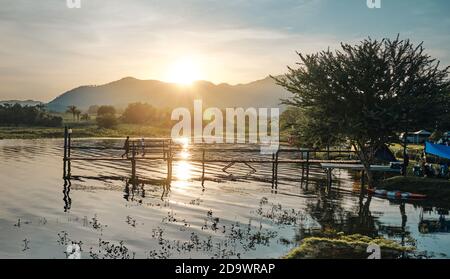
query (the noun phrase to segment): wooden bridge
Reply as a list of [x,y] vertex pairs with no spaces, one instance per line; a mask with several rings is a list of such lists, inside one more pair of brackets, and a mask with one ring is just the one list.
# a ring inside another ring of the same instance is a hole
[[[277,187],[278,181],[278,166],[281,164],[297,164],[301,169],[302,178],[309,179],[309,172],[312,165],[319,166],[324,163],[333,164],[360,164],[359,160],[350,159],[355,156],[355,152],[348,150],[315,150],[294,148],[286,146],[282,146],[278,151],[270,155],[260,155],[260,148],[232,148],[227,145],[227,147],[217,147],[213,145],[194,145],[189,148],[189,152],[196,152],[202,155],[200,158],[177,158],[174,154],[183,150],[182,146],[171,139],[163,138],[153,138],[144,140],[144,145],[141,144],[140,140],[129,140],[129,149],[126,157],[116,156],[81,156],[77,154],[72,154],[77,150],[95,150],[99,151],[112,150],[125,152],[125,148],[113,147],[83,146],[72,145],[72,132],[70,128],[65,127],[64,138],[63,176],[66,180],[71,178],[71,163],[75,161],[127,161],[131,163],[131,181],[137,181],[136,170],[137,162],[142,161],[164,161],[167,165],[167,176],[165,180],[166,185],[170,185],[172,177],[173,162],[180,161],[186,161],[196,163],[201,163],[202,167],[201,181],[203,186],[205,179],[205,169],[207,164],[218,163],[223,163],[228,164],[221,170],[225,171],[235,164],[242,163],[248,166],[255,173],[258,171],[250,164],[271,164],[272,168],[272,187]],[[234,158],[220,158],[221,152],[235,152]],[[292,153],[298,153],[299,158],[286,158],[280,157],[284,153],[290,153],[292,157]],[[333,154],[336,156],[346,157],[349,159],[341,160],[331,159]],[[315,158],[318,153],[323,153],[324,160]],[[258,158],[249,158],[248,153],[257,155]]]

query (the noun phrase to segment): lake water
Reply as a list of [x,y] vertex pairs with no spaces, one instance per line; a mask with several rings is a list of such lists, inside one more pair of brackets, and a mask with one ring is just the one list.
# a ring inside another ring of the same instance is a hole
[[[446,227],[448,215],[447,209],[430,205],[425,208],[417,205],[395,203],[376,197],[368,199],[352,192],[359,182],[347,171],[335,172],[333,188],[327,192],[322,171],[312,169],[309,182],[300,182],[301,169],[294,165],[280,165],[278,189],[272,189],[270,165],[251,165],[258,171],[252,175],[246,166],[236,165],[228,170],[229,174],[222,172],[225,163],[206,166],[206,181],[203,188],[200,179],[202,165],[181,161],[174,163],[173,178],[170,190],[151,181],[166,177],[166,162],[138,162],[137,175],[149,183],[133,186],[127,182],[131,171],[129,162],[72,162],[72,180],[66,182],[62,177],[63,140],[0,140],[0,258],[66,258],[67,245],[73,242],[80,244],[82,258],[279,258],[297,245],[304,236],[321,229],[332,229],[349,233],[360,233],[372,236],[383,236],[417,248],[419,254],[426,257],[450,258],[450,236]],[[75,140],[74,145],[121,145],[118,140]],[[89,151],[76,150],[78,156],[120,156],[120,151]],[[224,158],[235,156],[233,152],[224,151],[215,155]],[[183,158],[193,157],[188,148],[177,155]]]

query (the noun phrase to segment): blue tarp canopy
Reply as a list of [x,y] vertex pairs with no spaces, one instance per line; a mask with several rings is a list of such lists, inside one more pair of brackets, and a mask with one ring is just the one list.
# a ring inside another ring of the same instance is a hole
[[431,142],[426,142],[425,151],[427,154],[431,154],[442,158],[450,159],[450,146],[435,144],[429,143]]

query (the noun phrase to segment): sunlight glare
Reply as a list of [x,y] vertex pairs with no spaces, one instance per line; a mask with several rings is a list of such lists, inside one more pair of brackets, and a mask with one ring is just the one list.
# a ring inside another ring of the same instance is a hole
[[174,167],[174,171],[175,177],[179,180],[183,181],[187,181],[191,179],[192,177],[192,166],[189,162],[185,161],[179,161]]
[[193,83],[195,81],[201,79],[201,73],[200,68],[197,62],[197,60],[190,57],[186,57],[181,59],[172,64],[172,65],[169,69],[168,76],[168,80],[171,82],[184,85],[188,85]]
[[185,137],[182,137],[174,139],[174,142],[181,145],[183,149],[187,149],[189,146],[189,138]]

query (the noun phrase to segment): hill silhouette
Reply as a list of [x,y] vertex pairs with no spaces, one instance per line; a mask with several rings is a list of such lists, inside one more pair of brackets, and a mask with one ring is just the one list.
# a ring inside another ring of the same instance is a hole
[[47,105],[49,110],[61,112],[66,110],[68,105],[74,105],[81,109],[85,110],[92,105],[111,105],[121,108],[126,107],[129,103],[138,102],[145,102],[159,108],[192,107],[193,99],[202,99],[205,107],[216,107],[220,108],[233,107],[280,107],[280,99],[288,97],[289,93],[285,89],[277,85],[271,77],[245,84],[231,85],[224,83],[220,84],[216,84],[206,81],[196,81],[192,85],[186,86],[154,80],[141,80],[131,77],[127,77],[101,86],[83,86],[76,88],[64,93],[56,98]]

